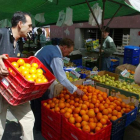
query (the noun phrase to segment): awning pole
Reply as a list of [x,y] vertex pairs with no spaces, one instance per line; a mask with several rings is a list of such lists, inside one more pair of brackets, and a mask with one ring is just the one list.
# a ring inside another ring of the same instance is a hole
[[94,18],[99,29],[101,30],[101,29],[96,17],[95,16],[92,9],[91,10],[91,6],[89,4],[88,0],[86,0],[86,2]]
[[115,16],[122,7],[122,5],[120,5],[120,6],[116,12],[115,13],[107,24],[105,28],[106,29],[109,25]]
[[101,53],[103,42],[103,36],[102,36],[104,29],[104,20],[105,6],[106,0],[102,0],[103,2],[103,9],[102,18],[102,22],[101,35],[101,44],[99,52],[99,70],[101,70],[101,60],[102,62],[101,57]]

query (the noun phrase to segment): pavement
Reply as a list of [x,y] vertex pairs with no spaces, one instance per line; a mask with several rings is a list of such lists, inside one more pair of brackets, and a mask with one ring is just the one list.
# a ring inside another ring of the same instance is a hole
[[[15,118],[11,113],[9,110],[7,113],[7,118],[5,131],[3,136],[2,140],[22,140],[22,136],[21,129],[20,125]],[[140,140],[140,116],[138,116],[137,119],[128,126],[126,127],[123,140]],[[34,140],[45,140],[45,139],[42,135],[41,133],[35,133],[34,131]]]

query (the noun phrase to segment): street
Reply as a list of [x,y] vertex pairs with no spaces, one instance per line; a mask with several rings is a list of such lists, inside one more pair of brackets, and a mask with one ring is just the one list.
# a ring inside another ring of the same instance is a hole
[[[20,125],[15,118],[10,112],[9,110],[7,113],[7,116],[6,127],[2,140],[22,140],[22,136],[21,129]],[[126,127],[124,135],[124,139],[122,140],[140,140],[140,116],[138,116],[136,120],[127,127]],[[34,133],[34,140],[45,140],[45,138],[40,134],[42,133]]]

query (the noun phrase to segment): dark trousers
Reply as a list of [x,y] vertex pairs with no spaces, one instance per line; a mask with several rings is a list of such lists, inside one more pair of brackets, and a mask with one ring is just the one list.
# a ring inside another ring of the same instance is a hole
[[101,57],[101,70],[109,71],[109,69],[111,65],[110,57]]
[[50,90],[47,90],[43,95],[43,96],[34,100],[31,100],[31,108],[34,114],[35,119],[34,128],[36,131],[41,131],[41,101],[49,99],[49,96]]

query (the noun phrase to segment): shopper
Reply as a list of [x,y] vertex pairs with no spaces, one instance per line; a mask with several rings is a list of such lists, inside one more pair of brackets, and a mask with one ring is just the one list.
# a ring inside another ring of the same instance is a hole
[[45,46],[46,40],[46,38],[44,34],[42,34],[42,30],[43,29],[39,28],[37,30],[38,33],[35,40],[35,44],[37,44],[37,48],[39,49],[44,46]]
[[103,39],[103,44],[101,52],[101,70],[104,70],[109,71],[110,65],[111,67],[111,62],[110,57],[116,50],[116,46],[113,40],[109,35],[110,31],[110,29],[108,26],[104,31],[102,35],[103,35],[104,41]]
[[140,63],[135,70],[134,79],[136,84],[140,85]]
[[[20,11],[15,13],[14,14],[11,21],[12,27],[13,28],[1,28],[0,31],[0,77],[3,78],[8,75],[8,71],[3,62],[3,59],[7,59],[8,58],[4,55],[2,54],[7,54],[11,57],[20,57],[20,53],[19,49],[20,47],[18,41],[21,37],[27,37],[27,35],[31,30],[32,32],[32,23],[31,18],[28,13],[20,12]],[[14,115],[21,125],[23,137],[23,140],[33,140],[33,132],[34,120],[34,116],[32,110],[31,110],[29,102],[27,102],[23,104],[17,106],[13,106],[8,103],[3,97],[0,93],[0,140],[2,139],[3,131],[4,133],[6,119],[7,109],[9,109],[13,115]]]
[[[61,40],[59,46],[49,45],[45,46],[40,50],[36,53],[36,57],[54,74],[56,78],[62,85],[68,89],[71,94],[75,92],[76,91],[78,95],[82,95],[85,93],[79,89],[68,80],[66,76],[65,71],[63,69],[63,62],[62,57],[69,55],[73,50],[74,46],[74,44],[72,40],[66,38]],[[31,105],[35,116],[35,130],[40,131],[41,131],[41,101],[49,98],[49,90],[47,90],[47,91],[42,97],[31,101]]]

